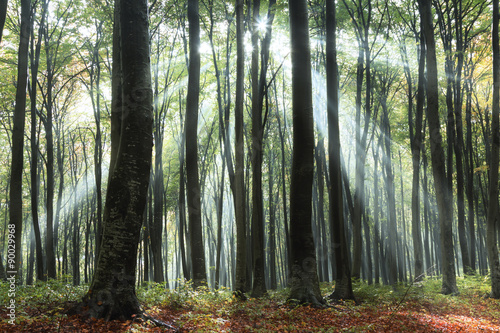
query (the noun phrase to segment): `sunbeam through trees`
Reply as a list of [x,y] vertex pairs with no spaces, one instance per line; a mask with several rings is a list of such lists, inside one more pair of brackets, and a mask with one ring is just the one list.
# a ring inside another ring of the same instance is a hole
[[[394,293],[403,299],[431,281],[440,281],[440,297],[462,297],[463,286],[473,279],[495,302],[500,298],[499,121],[500,99],[499,0],[392,0],[388,1],[350,0],[220,0],[0,0],[0,179],[0,284],[7,309],[5,323],[23,323],[26,289],[63,283],[81,293],[63,306],[69,315],[109,320],[140,320],[167,330],[180,330],[163,315],[147,311],[152,305],[139,297],[147,289],[169,295],[169,303],[183,307],[197,297],[213,297],[225,304],[222,296],[268,309],[278,296],[286,306],[301,305],[341,313],[368,298],[365,288]],[[269,326],[255,323],[254,329]]]

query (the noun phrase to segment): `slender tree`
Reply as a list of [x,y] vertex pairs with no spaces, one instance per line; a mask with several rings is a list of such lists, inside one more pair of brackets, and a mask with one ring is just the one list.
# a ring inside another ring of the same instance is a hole
[[259,38],[259,24],[261,20],[260,13],[260,0],[253,0],[252,15],[252,160],[252,235],[253,277],[252,296],[259,297],[266,293],[265,274],[264,233],[264,210],[262,190],[262,177],[263,145],[264,129],[266,118],[262,113],[264,97],[267,93],[266,84],[266,78],[269,59],[269,50],[272,33],[272,25],[274,18],[274,10],[275,0],[270,0],[267,15],[264,19],[266,26],[260,54],[260,75],[259,72],[259,48],[258,44]]
[[290,222],[291,256],[292,265],[291,270],[291,286],[289,298],[301,302],[319,305],[324,303],[319,287],[315,246],[313,237],[311,220],[312,214],[312,194],[314,154],[314,139],[311,68],[307,0],[289,0],[289,6],[291,49],[292,73],[293,129],[293,149],[290,200]]
[[349,255],[345,233],[344,204],[343,188],[340,151],[341,152],[339,121],[338,74],[336,43],[336,9],[334,0],[326,0],[326,51],[327,95],[328,127],[328,146],[330,178],[330,198],[329,202],[330,218],[330,228],[332,249],[335,256],[336,282],[334,291],[329,297],[335,299],[354,299],[350,270]]
[[427,117],[429,126],[431,150],[431,158],[439,219],[442,262],[442,288],[441,292],[444,294],[457,294],[458,290],[456,284],[453,241],[452,236],[452,205],[450,201],[450,189],[446,183],[445,157],[442,145],[442,138],[440,130],[439,109],[439,95],[437,69],[435,41],[434,36],[431,2],[430,0],[419,0],[419,6],[426,43],[427,53],[426,52],[427,70]]
[[235,110],[235,146],[234,199],[236,227],[237,238],[236,245],[236,258],[235,279],[233,287],[234,292],[238,297],[242,298],[245,291],[246,279],[246,220],[245,197],[244,170],[244,132],[243,112],[244,90],[244,45],[243,0],[236,0],[236,37],[237,49]]
[[21,0],[21,15],[20,38],[18,51],[16,100],[15,105],[13,121],[12,138],[12,152],[9,201],[10,199],[9,220],[9,234],[15,234],[15,263],[7,263],[7,270],[16,276],[20,277],[22,246],[23,210],[23,196],[22,183],[24,164],[24,138],[26,103],[26,97],[28,78],[28,60],[29,42],[31,26],[30,22],[31,0]]
[[421,41],[420,45],[419,54],[417,99],[415,115],[415,131],[411,138],[412,160],[413,169],[412,196],[412,235],[414,247],[415,269],[415,279],[420,280],[424,271],[423,248],[421,232],[420,217],[420,159],[423,143],[422,127],[423,123],[423,113],[425,97],[425,82],[424,78],[425,68],[425,59],[426,53],[424,39],[421,31],[419,40]]
[[30,96],[31,106],[30,110],[31,116],[31,131],[30,135],[31,155],[31,168],[30,172],[31,190],[31,209],[36,249],[37,279],[42,280],[46,280],[43,258],[42,244],[38,214],[40,181],[38,163],[40,158],[39,155],[39,141],[38,120],[36,106],[37,108],[37,79],[39,63],[44,22],[46,14],[46,7],[43,5],[41,22],[39,28],[38,39],[35,47],[34,43],[33,20],[32,20],[31,43],[30,59],[31,65],[31,85]]
[[186,138],[186,153],[185,162],[186,166],[187,188],[188,221],[189,225],[191,253],[193,286],[196,288],[202,285],[207,279],[206,272],[202,230],[201,211],[201,196],[198,169],[198,137],[197,133],[200,80],[200,55],[199,51],[200,43],[199,8],[199,0],[189,0],[187,13],[189,25],[189,74],[186,107],[185,132]]

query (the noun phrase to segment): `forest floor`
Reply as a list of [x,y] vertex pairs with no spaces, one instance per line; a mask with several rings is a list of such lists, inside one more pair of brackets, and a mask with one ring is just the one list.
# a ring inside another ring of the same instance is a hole
[[[400,285],[395,291],[389,286],[369,285],[359,282],[354,283],[354,291],[357,298],[357,305],[352,301],[339,301],[320,309],[307,306],[295,306],[286,301],[288,290],[270,291],[266,297],[239,301],[233,298],[229,290],[211,291],[207,290],[193,291],[187,283],[173,290],[166,289],[164,285],[154,284],[139,288],[137,292],[146,313],[150,316],[175,328],[180,332],[408,332],[500,332],[500,301],[487,297],[490,286],[488,277],[475,276],[457,279],[460,296],[447,296],[440,294],[440,280],[428,278],[423,282],[409,286]],[[174,330],[157,326],[150,321],[139,319],[123,322],[86,319],[78,315],[65,315],[71,303],[80,300],[88,286],[75,287],[62,281],[52,281],[34,286],[18,286],[16,292],[16,317],[13,325],[8,321],[6,305],[9,301],[8,284],[0,283],[0,297],[1,311],[0,332],[173,332]],[[333,292],[333,284],[324,283],[321,289],[325,296]]]

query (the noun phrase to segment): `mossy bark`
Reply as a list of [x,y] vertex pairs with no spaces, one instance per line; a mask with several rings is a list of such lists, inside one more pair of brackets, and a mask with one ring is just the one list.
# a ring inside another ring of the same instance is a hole
[[110,319],[129,319],[133,315],[141,313],[141,308],[135,292],[137,251],[145,206],[151,166],[153,141],[152,134],[152,96],[149,54],[149,41],[147,0],[119,0],[116,4],[119,9],[119,24],[115,24],[115,29],[120,28],[120,36],[122,84],[119,117],[113,117],[114,121],[121,120],[120,133],[119,139],[112,142],[116,155],[112,157],[114,166],[110,173],[105,207],[102,240],[96,270],[89,290],[79,308],[92,317]]

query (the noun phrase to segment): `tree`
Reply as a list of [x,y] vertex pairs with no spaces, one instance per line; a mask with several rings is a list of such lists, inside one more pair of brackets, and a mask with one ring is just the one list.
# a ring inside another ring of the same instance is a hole
[[414,134],[410,134],[410,143],[412,151],[412,163],[413,167],[412,188],[412,234],[414,245],[415,271],[415,277],[418,281],[424,272],[424,266],[420,219],[420,159],[423,143],[422,127],[423,119],[423,114],[425,95],[425,83],[424,79],[426,50],[422,31],[419,35],[420,44],[418,70],[418,78],[417,99],[415,117],[415,127]]
[[[30,177],[31,185],[31,209],[36,250],[37,279],[42,281],[46,280],[46,276],[44,268],[42,244],[38,214],[40,178],[38,173],[39,151],[38,128],[37,124],[38,122],[36,106],[37,102],[37,79],[43,30],[47,7],[43,5],[42,12],[42,16],[38,34],[38,39],[35,48],[34,43],[34,32],[31,33],[31,49],[30,53],[31,71],[31,85],[30,96],[31,106],[30,110],[31,116],[31,131],[30,135],[31,161]],[[33,20],[32,21],[32,30],[33,28]],[[33,10],[33,15],[36,13]]]
[[344,204],[342,174],[340,154],[341,150],[339,125],[338,74],[336,43],[336,14],[335,1],[331,0],[327,0],[326,5],[326,55],[327,77],[327,99],[328,121],[328,146],[330,178],[330,198],[329,202],[331,243],[335,257],[336,278],[335,291],[328,297],[336,299],[354,299],[350,270],[349,256],[345,232]]
[[259,36],[259,31],[258,27],[261,20],[259,12],[260,10],[260,0],[254,0],[252,10],[252,66],[251,70],[252,88],[252,157],[251,161],[252,169],[252,235],[253,277],[252,296],[259,297],[266,293],[265,278],[264,227],[264,211],[262,189],[262,171],[263,149],[263,140],[266,117],[262,115],[264,95],[267,94],[266,83],[266,79],[269,57],[269,49],[272,33],[272,25],[274,18],[274,10],[275,0],[271,0],[269,4],[267,16],[264,20],[266,24],[265,35],[262,41],[262,47],[260,55],[261,60],[259,73],[259,48],[258,44]]
[[235,108],[235,146],[234,201],[237,239],[236,243],[236,257],[235,280],[233,289],[237,296],[242,297],[245,291],[246,279],[246,221],[245,198],[244,171],[244,139],[243,132],[244,128],[243,115],[244,85],[244,61],[243,10],[243,0],[236,0],[236,24],[237,62]]
[[152,122],[153,118],[151,78],[149,56],[148,8],[146,0],[120,0],[115,3],[115,37],[119,37],[121,48],[120,63],[115,66],[120,70],[123,84],[119,112],[122,117],[114,117],[113,120],[122,119],[122,126],[115,124],[115,129],[121,128],[119,138],[111,143],[117,156],[111,156],[114,164],[110,170],[103,221],[104,225],[102,239],[101,249],[91,285],[81,305],[88,306],[87,312],[91,317],[110,319],[129,319],[133,315],[141,313],[141,309],[135,292],[137,251],[148,189],[152,159]]
[[24,138],[26,99],[26,95],[28,80],[28,59],[29,42],[31,27],[30,20],[31,4],[31,0],[23,0],[21,3],[21,17],[20,38],[18,51],[17,84],[12,134],[12,157],[11,162],[10,193],[9,198],[10,202],[9,217],[9,235],[13,229],[15,244],[15,263],[7,263],[7,270],[20,277],[22,245],[23,211],[22,183],[24,164]]
[[315,246],[312,231],[311,219],[312,211],[312,195],[314,152],[314,139],[311,68],[307,0],[289,0],[289,6],[291,49],[292,73],[293,132],[293,148],[290,201],[290,222],[291,256],[292,265],[291,270],[291,282],[289,298],[304,303],[311,303],[315,305],[320,305],[324,303],[319,287]]
[[185,162],[186,166],[187,188],[188,219],[190,236],[193,286],[196,288],[202,285],[207,280],[205,264],[205,257],[203,243],[201,213],[201,196],[198,169],[198,135],[197,135],[199,92],[200,86],[200,55],[199,51],[200,43],[199,10],[199,4],[198,0],[188,0],[189,43],[189,50],[188,87],[186,103],[185,136],[186,134],[186,153]]
[[498,183],[500,144],[500,127],[499,123],[500,103],[500,58],[499,35],[499,0],[493,0],[492,46],[493,52],[493,92],[491,130],[492,139],[489,170],[490,180],[488,193],[489,201],[487,213],[487,235],[486,239],[487,245],[487,252],[490,266],[491,282],[492,288],[490,296],[497,299],[500,298],[500,264],[497,243],[497,231],[499,220],[498,221],[499,192]]
[[442,263],[442,272],[443,276],[441,293],[446,294],[457,294],[458,290],[456,285],[456,281],[454,261],[454,251],[452,235],[452,205],[450,201],[450,189],[446,182],[446,174],[443,148],[441,144],[442,138],[440,131],[439,108],[439,95],[437,69],[435,41],[434,37],[431,0],[419,0],[419,8],[421,16],[427,51],[426,55],[427,67],[427,116],[430,135],[431,155],[432,169],[438,209],[440,232]]
[[2,40],[3,30],[6,18],[7,13],[8,1],[9,0],[0,0],[0,44]]

